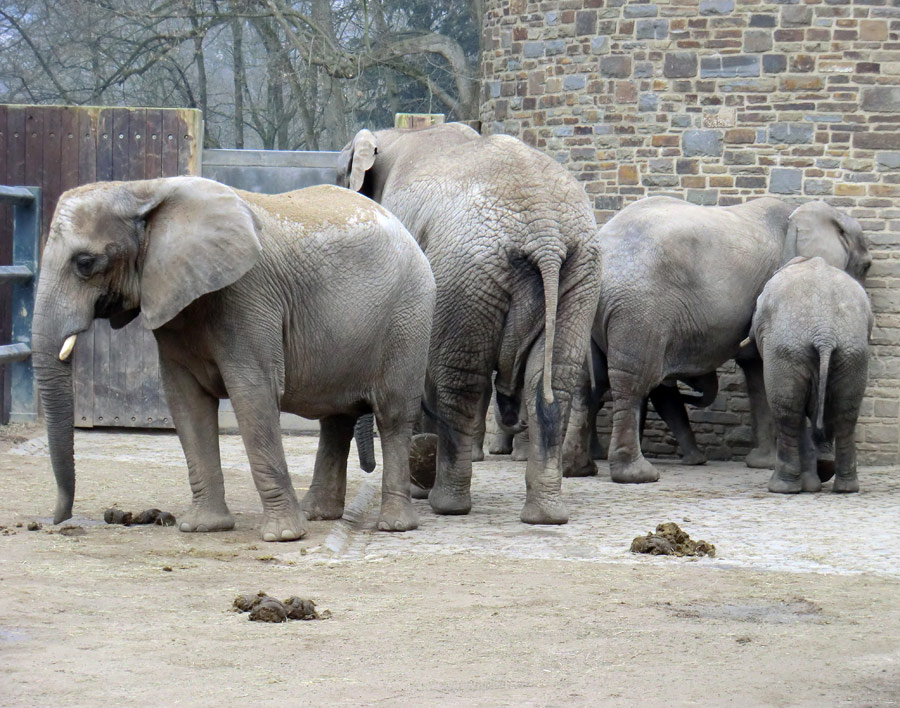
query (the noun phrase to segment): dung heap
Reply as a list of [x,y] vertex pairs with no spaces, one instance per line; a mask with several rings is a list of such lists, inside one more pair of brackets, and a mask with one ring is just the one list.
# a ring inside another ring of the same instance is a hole
[[331,617],[331,611],[316,612],[314,601],[292,596],[282,602],[270,596],[262,590],[257,593],[238,596],[233,602],[232,609],[236,612],[250,612],[249,621],[273,622],[277,623],[289,620],[310,620],[327,619]]
[[655,533],[649,533],[645,536],[639,536],[633,539],[630,550],[634,553],[641,553],[655,555],[695,556],[705,556],[714,557],[716,552],[715,546],[703,540],[695,541],[675,523],[670,522],[657,525]]

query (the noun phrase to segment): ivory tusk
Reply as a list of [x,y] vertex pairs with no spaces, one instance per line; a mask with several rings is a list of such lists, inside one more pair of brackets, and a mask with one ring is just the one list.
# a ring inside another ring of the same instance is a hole
[[59,353],[59,359],[62,361],[66,361],[71,354],[74,348],[77,337],[77,334],[71,334],[65,341]]
[[751,339],[752,338],[748,337],[742,341],[738,347],[743,348],[751,344]]

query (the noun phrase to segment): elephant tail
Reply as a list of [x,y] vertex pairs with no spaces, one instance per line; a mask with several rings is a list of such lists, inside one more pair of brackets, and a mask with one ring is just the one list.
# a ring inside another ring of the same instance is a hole
[[376,464],[374,449],[374,415],[371,413],[367,413],[358,418],[354,428],[354,435],[359,457],[360,466],[365,472],[369,473],[375,470]]
[[816,406],[816,420],[813,433],[816,444],[821,444],[826,441],[826,437],[824,425],[824,410],[828,376],[832,347],[827,345],[820,345],[818,349],[819,355],[819,375],[818,390]]
[[544,354],[543,381],[542,389],[544,402],[548,404],[553,403],[554,399],[552,388],[552,362],[556,328],[556,324],[559,294],[559,280],[562,258],[557,253],[543,253],[537,260],[537,266],[540,272],[543,284],[545,311],[545,331]]

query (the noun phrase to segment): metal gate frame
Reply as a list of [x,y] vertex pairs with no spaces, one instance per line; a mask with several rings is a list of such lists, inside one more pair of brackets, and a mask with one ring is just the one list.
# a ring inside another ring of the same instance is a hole
[[41,192],[39,187],[14,187],[0,186],[0,201],[13,204],[13,265],[0,267],[0,282],[12,282],[12,343],[0,346],[0,366],[9,365],[10,395],[10,422],[29,422],[37,419],[37,411],[31,357],[31,323],[38,278],[38,259],[41,231]]

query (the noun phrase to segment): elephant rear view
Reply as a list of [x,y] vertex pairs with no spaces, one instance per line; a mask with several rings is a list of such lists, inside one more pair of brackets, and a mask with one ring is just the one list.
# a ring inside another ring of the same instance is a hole
[[472,447],[477,418],[484,415],[494,372],[501,426],[518,427],[523,390],[532,446],[526,473],[526,501],[520,518],[527,523],[566,523],[568,516],[560,495],[560,453],[571,397],[587,354],[590,327],[599,294],[599,262],[593,208],[583,188],[568,171],[551,158],[506,135],[483,137],[464,125],[452,123],[422,130],[360,131],[340,155],[337,183],[358,190],[389,208],[413,234],[430,261],[436,279],[437,297],[429,356],[427,400],[436,420],[438,439],[436,479],[428,498],[434,511],[445,514],[467,514],[471,507]]
[[806,422],[809,418],[816,444],[834,439],[835,462],[833,492],[855,492],[859,489],[856,466],[855,428],[866,385],[868,361],[868,341],[873,324],[873,314],[863,286],[848,274],[818,258],[795,258],[770,279],[758,299],[750,334],[762,356],[766,394],[773,413],[777,432],[777,462],[768,487],[771,492],[790,493],[821,490],[821,481],[817,473],[815,448]]
[[[355,422],[362,415],[373,411],[381,433],[384,462],[382,509],[378,528],[400,531],[417,527],[409,495],[408,453],[413,423],[420,408],[435,289],[427,260],[403,225],[383,208],[358,194],[332,186],[319,186],[279,195],[251,194],[193,176],[146,181],[98,183],[71,190],[60,197],[43,260],[33,324],[34,364],[47,423],[52,465],[59,486],[55,523],[71,517],[74,495],[73,398],[70,356],[78,335],[88,329],[94,317],[109,318],[113,327],[121,327],[140,313],[157,340],[164,390],[187,461],[193,498],[191,508],[178,519],[181,531],[213,531],[233,528],[234,520],[225,502],[218,438],[218,400],[230,397],[263,507],[262,538],[267,541],[301,539],[307,519],[339,518],[343,513],[347,460]],[[311,486],[301,505],[292,486],[281,443],[280,410],[321,420],[321,433]]]

